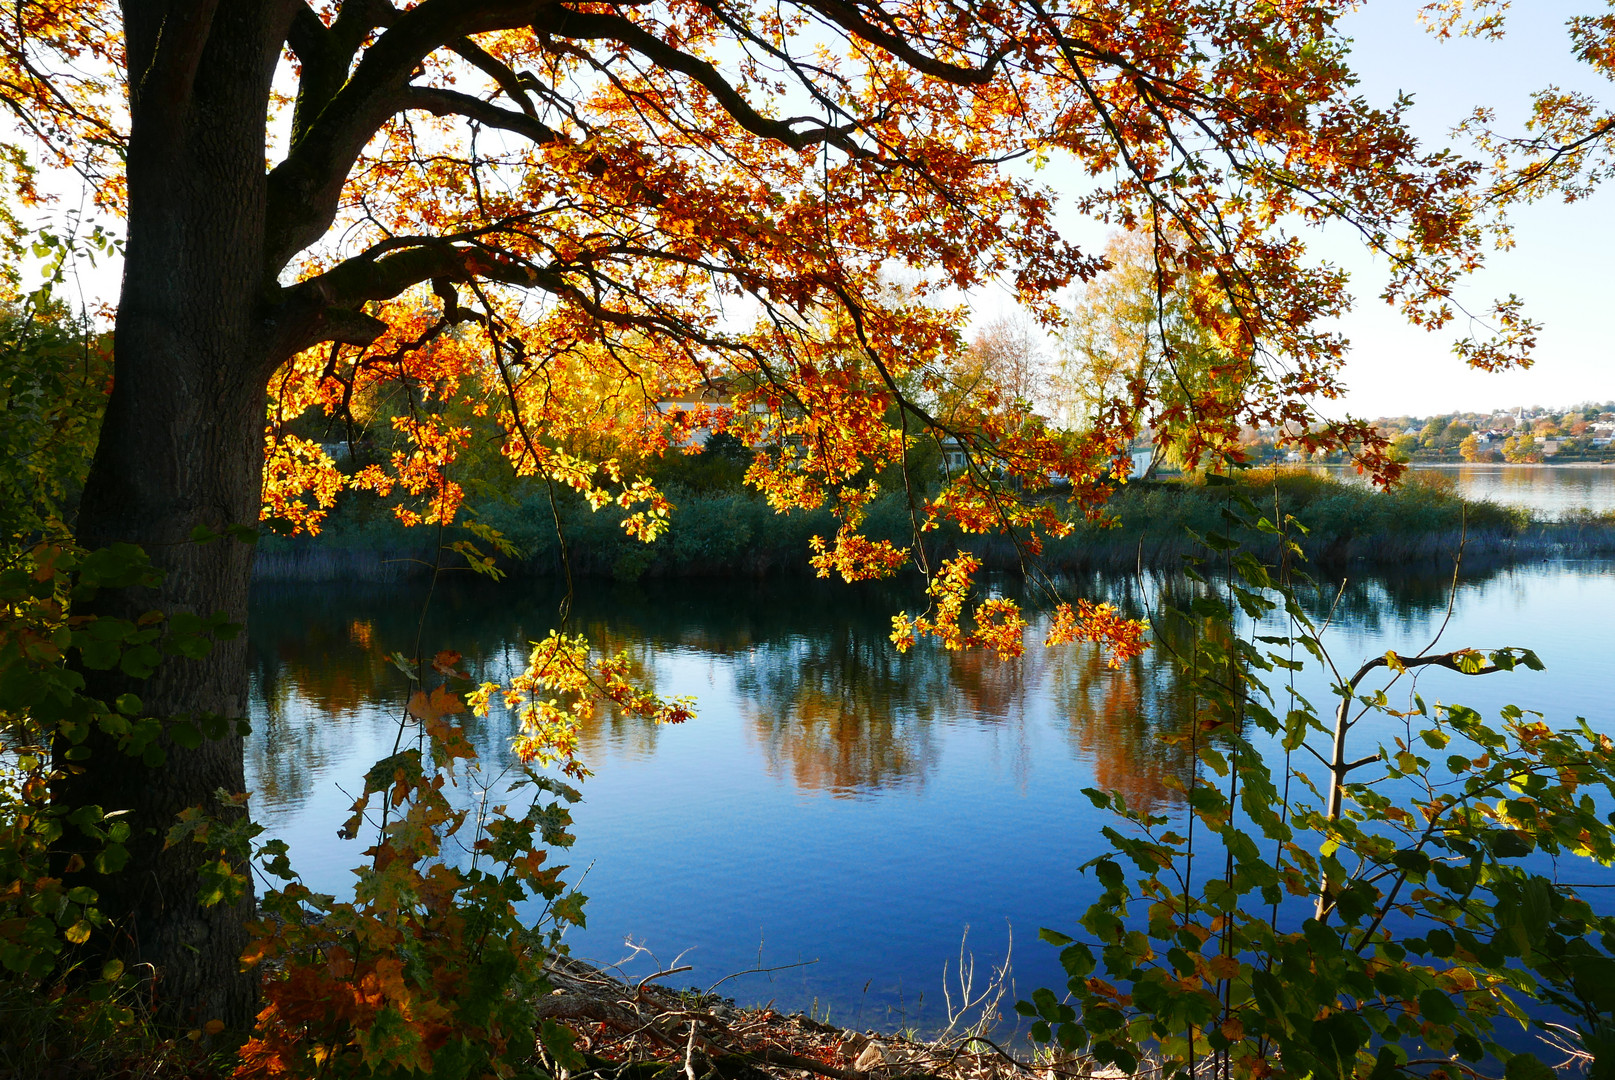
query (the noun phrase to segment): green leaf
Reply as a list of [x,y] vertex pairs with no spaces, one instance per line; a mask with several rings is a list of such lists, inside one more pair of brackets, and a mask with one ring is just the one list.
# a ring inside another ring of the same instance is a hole
[[1458,1009],[1447,994],[1440,990],[1432,988],[1421,992],[1417,999],[1421,1014],[1432,1023],[1443,1025],[1452,1023],[1458,1016]]
[[1431,860],[1429,856],[1421,851],[1415,850],[1397,851],[1392,857],[1392,863],[1400,869],[1410,874],[1421,875],[1427,873],[1431,864]]
[[586,925],[583,910],[587,897],[580,892],[572,891],[556,901],[550,909],[551,918],[557,923],[567,923],[582,928]]
[[247,544],[257,544],[260,534],[258,529],[255,525],[234,524],[226,527],[225,532],[238,541]]
[[1120,890],[1124,885],[1125,877],[1121,867],[1111,859],[1102,859],[1094,864],[1094,870],[1101,883],[1107,891],[1113,891]]
[[1427,952],[1438,958],[1444,958],[1452,956],[1455,950],[1455,942],[1453,936],[1445,930],[1434,929],[1427,934],[1425,939]]
[[550,1019],[544,1019],[539,1036],[545,1049],[556,1064],[571,1072],[581,1072],[587,1065],[585,1058],[576,1048],[577,1035],[568,1028]]
[[116,642],[92,640],[81,637],[75,643],[79,648],[83,666],[93,670],[109,670],[117,666],[121,650]]
[[1095,969],[1095,959],[1091,950],[1081,943],[1074,943],[1061,951],[1060,960],[1063,968],[1072,979],[1084,979]]
[[1505,1067],[1505,1080],[1555,1080],[1556,1072],[1533,1054],[1529,1053],[1520,1053],[1510,1058]]
[[129,858],[127,850],[120,844],[111,844],[95,855],[92,863],[97,873],[108,874],[116,873],[126,866]]
[[1121,1012],[1108,1006],[1098,1006],[1085,1010],[1084,1023],[1091,1033],[1104,1033],[1118,1030],[1124,1026],[1125,1018]]
[[154,647],[148,644],[140,644],[126,650],[119,661],[119,668],[126,674],[134,678],[145,678],[150,676],[161,661],[161,653]]
[[186,635],[182,636],[172,636],[164,642],[165,651],[172,655],[176,655],[195,660],[203,659],[212,651],[213,643],[206,637],[198,635]]
[[1529,835],[1520,830],[1493,830],[1486,834],[1491,850],[1496,857],[1503,859],[1521,858],[1529,854],[1536,847]]
[[1039,939],[1055,946],[1062,947],[1070,944],[1075,940],[1067,935],[1049,928],[1041,928],[1038,933]]

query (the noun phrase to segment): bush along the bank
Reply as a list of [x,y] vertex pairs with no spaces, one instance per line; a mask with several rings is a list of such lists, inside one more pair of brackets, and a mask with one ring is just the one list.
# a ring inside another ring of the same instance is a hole
[[[1460,497],[1449,478],[1411,472],[1398,487],[1385,492],[1306,469],[1260,468],[1240,472],[1233,477],[1234,485],[1271,517],[1294,517],[1301,530],[1293,538],[1310,560],[1325,565],[1358,560],[1387,564],[1449,557],[1461,536],[1475,549],[1515,539],[1532,524],[1527,511]],[[1190,533],[1225,532],[1228,526],[1221,517],[1225,499],[1219,477],[1190,477],[1176,480],[1130,483],[1119,488],[1099,521],[1081,523],[1071,537],[1049,544],[1049,557],[1055,564],[1074,569],[1090,566],[1174,565],[1194,552]],[[1236,526],[1233,538],[1248,549],[1271,558],[1278,556],[1275,539],[1254,529]]]
[[[1294,597],[1286,569],[1299,554],[1292,520],[1263,518],[1241,488],[1223,489],[1226,528],[1203,538],[1211,553],[1191,573],[1199,585],[1192,603],[1157,616],[1190,627],[1194,645],[1177,658],[1194,681],[1201,709],[1182,739],[1198,764],[1174,813],[1143,813],[1116,793],[1090,790],[1090,800],[1116,817],[1104,831],[1112,850],[1084,865],[1104,890],[1075,927],[1046,931],[1069,976],[1064,996],[1043,988],[1017,1008],[1033,1020],[1032,1037],[1131,1071],[1153,1057],[1168,1076],[1378,1078],[1398,1075],[1545,1080],[1553,1074],[1521,1035],[1552,1021],[1596,1077],[1615,1067],[1615,919],[1596,914],[1570,882],[1615,859],[1615,833],[1600,806],[1615,794],[1615,742],[1582,721],[1561,729],[1511,705],[1492,720],[1460,705],[1431,703],[1415,690],[1422,670],[1477,677],[1541,664],[1520,648],[1384,654],[1347,675],[1328,660],[1321,631]],[[1323,712],[1294,691],[1293,674],[1311,660],[1334,672],[1335,708]],[[1252,529],[1266,534],[1281,550],[1280,568],[1271,569],[1228,538]]]
[[[189,1076],[206,1065],[209,1049],[199,1029],[191,1040],[153,1023],[151,971],[124,960],[133,950],[131,928],[115,924],[103,910],[101,887],[114,876],[143,872],[129,851],[138,841],[122,809],[62,800],[58,785],[83,767],[93,753],[113,753],[158,768],[179,748],[246,732],[245,720],[212,716],[154,719],[133,690],[106,701],[93,693],[87,678],[114,672],[141,684],[162,664],[198,658],[242,629],[222,618],[150,611],[135,619],[77,614],[100,590],[155,586],[160,578],[140,549],[125,543],[88,552],[63,538],[21,550],[8,546],[0,558],[0,899],[0,1075],[56,1075]],[[252,541],[257,531],[240,526],[226,534],[192,536],[192,543]],[[226,852],[212,853],[210,881],[237,873]],[[241,817],[238,807],[221,815],[221,833]]]
[[[456,718],[474,688],[453,653],[441,652],[426,664],[398,663],[411,684],[399,744],[415,743],[372,765],[340,835],[371,840],[349,900],[315,892],[301,882],[282,840],[259,845],[257,860],[267,876],[280,882],[259,901],[263,915],[243,963],[270,967],[263,984],[264,1006],[233,1075],[238,1078],[297,1076],[361,1077],[539,1075],[544,1057],[575,1064],[570,1031],[534,1016],[533,1002],[549,991],[542,964],[567,924],[581,925],[583,897],[560,880],[565,867],[546,863],[551,850],[570,846],[568,803],[578,800],[577,790],[534,767],[542,755],[525,756],[522,766],[496,783],[479,772],[477,751]],[[211,820],[199,810],[174,828],[170,841],[198,838]],[[523,901],[542,906],[538,912],[522,912]]]
[[[623,580],[684,576],[810,574],[810,538],[833,535],[837,523],[827,511],[776,514],[763,498],[743,484],[746,449],[724,445],[695,455],[671,454],[652,470],[674,507],[668,534],[649,545],[627,534],[612,507],[594,510],[576,493],[518,480],[485,490],[463,513],[472,526],[499,532],[520,555],[500,562],[511,572],[546,575],[562,572]],[[1392,565],[1449,558],[1462,539],[1472,559],[1526,550],[1544,554],[1562,546],[1579,554],[1615,549],[1615,532],[1604,519],[1589,515],[1550,527],[1535,527],[1526,511],[1460,497],[1446,479],[1416,473],[1388,493],[1303,469],[1261,468],[1238,473],[1234,483],[1270,515],[1293,516],[1303,531],[1295,536],[1308,558],[1323,566],[1355,561]],[[1097,520],[1077,516],[1071,536],[1046,541],[1042,561],[1051,571],[1176,566],[1193,552],[1188,533],[1220,530],[1223,497],[1204,477],[1121,484]],[[446,530],[447,542],[431,527],[402,527],[385,505],[364,495],[344,496],[318,537],[265,537],[259,552],[258,579],[395,579],[427,570],[438,562],[437,548],[462,536],[461,525]],[[965,534],[945,523],[925,539],[936,553],[967,550],[989,569],[1014,569],[1021,555],[1005,537]],[[864,532],[904,547],[912,542],[910,514],[903,493],[890,490],[870,503]],[[1252,551],[1275,556],[1274,539],[1247,529],[1233,538]]]

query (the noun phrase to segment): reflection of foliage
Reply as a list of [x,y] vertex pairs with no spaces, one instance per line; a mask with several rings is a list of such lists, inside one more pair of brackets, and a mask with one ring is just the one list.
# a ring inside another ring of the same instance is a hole
[[[1189,627],[1168,622],[1158,648],[1113,672],[1094,645],[1032,651],[1019,663],[924,646],[900,658],[885,639],[891,610],[912,599],[869,586],[850,593],[804,580],[783,582],[620,585],[591,591],[578,599],[572,624],[605,654],[629,653],[631,682],[655,688],[662,656],[688,654],[733,658],[742,710],[772,768],[813,790],[862,791],[925,779],[939,760],[934,725],[952,715],[1016,723],[1033,703],[1052,702],[1064,718],[1073,752],[1091,764],[1100,780],[1151,806],[1174,801],[1169,779],[1184,776],[1186,751],[1163,738],[1186,725],[1190,697],[1171,655],[1187,652]],[[305,798],[312,777],[342,754],[356,713],[390,709],[401,677],[383,654],[414,647],[418,616],[395,590],[277,587],[256,592],[251,629],[254,681],[264,706],[248,744],[261,800],[287,806]],[[496,678],[522,669],[529,647],[552,627],[556,596],[546,584],[514,596],[468,580],[458,587],[439,586],[427,623],[428,638],[463,643],[469,667],[481,677]],[[1410,574],[1373,578],[1363,575],[1300,595],[1312,616],[1375,631],[1388,610],[1405,619],[1426,617],[1446,606],[1448,577]],[[613,708],[602,708],[577,731],[581,757],[598,760],[607,749],[637,757],[655,753],[662,730]],[[1069,580],[1062,592],[1108,598],[1124,610],[1137,611],[1142,601],[1136,584],[1092,575]],[[512,721],[497,711],[489,719],[468,721],[468,734],[486,760],[503,760]],[[1152,577],[1143,590],[1188,603],[1184,579],[1165,575]],[[1026,633],[1033,643],[1047,635],[1047,618],[1037,617]],[[1465,583],[1482,583],[1492,575],[1465,572]]]
[[863,792],[907,781],[921,782],[936,765],[937,753],[931,729],[939,706],[949,692],[946,667],[934,650],[903,658],[896,655],[878,625],[830,624],[811,636],[795,636],[754,649],[750,663],[738,669],[737,687],[742,693],[741,707],[762,747],[771,772],[788,771],[798,787],[841,795]]
[[[1031,706],[1057,696],[1070,707],[1077,751],[1107,775],[1159,772],[1157,725],[1121,708],[1128,681],[1167,679],[1141,660],[1114,674],[1094,646],[1034,652],[1024,664],[926,646],[900,657],[886,640],[891,610],[906,599],[869,587],[850,595],[810,581],[779,584],[619,587],[580,596],[571,623],[605,655],[627,654],[627,681],[654,689],[659,672],[655,657],[682,653],[731,658],[741,708],[772,768],[807,789],[846,793],[924,781],[938,761],[937,724],[955,716],[986,724],[1020,724]],[[277,588],[256,593],[253,620],[254,679],[265,710],[248,745],[261,797],[282,806],[304,798],[312,774],[341,754],[355,715],[390,710],[402,678],[384,655],[411,646],[419,629],[415,613],[390,589],[350,590]],[[451,638],[465,645],[467,666],[481,678],[506,679],[528,663],[528,643],[549,633],[555,595],[546,588],[516,600],[469,580],[458,587],[439,586],[424,630],[429,640]],[[638,756],[654,752],[661,730],[624,710],[604,706],[578,726],[579,755],[597,759],[606,747]],[[496,710],[489,719],[467,721],[468,736],[487,760],[503,760],[513,721]],[[1043,615],[1027,631],[1033,641],[1047,636],[1049,620]],[[1101,579],[1080,582],[1076,592],[1102,593]],[[1140,695],[1148,716],[1155,716],[1154,690]]]
[[1097,786],[1125,793],[1129,805],[1149,809],[1178,801],[1182,783],[1192,771],[1192,758],[1179,740],[1165,737],[1182,733],[1192,721],[1193,700],[1177,657],[1188,648],[1189,628],[1180,621],[1167,621],[1157,627],[1165,637],[1155,654],[1128,659],[1119,669],[1112,666],[1096,646],[1051,654],[1050,689],[1067,716],[1068,736],[1076,753],[1092,761]]

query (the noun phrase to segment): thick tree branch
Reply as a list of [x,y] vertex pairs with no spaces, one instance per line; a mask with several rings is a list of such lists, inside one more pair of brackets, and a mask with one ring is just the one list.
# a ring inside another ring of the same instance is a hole
[[523,136],[536,144],[543,145],[561,141],[563,136],[532,116],[504,109],[469,94],[444,89],[421,87],[409,87],[404,91],[401,99],[406,109],[426,111],[438,116],[460,115],[488,127],[510,131]]
[[343,185],[362,149],[389,118],[408,106],[404,90],[417,67],[431,52],[471,35],[527,25],[549,6],[549,0],[481,0],[475,4],[455,0],[427,0],[394,18],[390,27],[364,51],[358,65],[311,120],[286,157],[269,175],[265,254],[266,272],[275,277],[297,252],[320,238],[334,221]]
[[376,28],[391,25],[399,14],[387,0],[346,0],[331,26],[327,27],[306,3],[300,3],[287,34],[287,44],[297,56],[302,68],[292,125],[292,144],[298,142],[346,81],[353,58],[369,33]]
[[132,113],[140,120],[172,126],[182,124],[191,89],[212,29],[219,0],[201,0],[193,3],[180,0],[133,0],[124,4],[125,33]]
[[[1007,44],[992,52],[979,68],[966,67],[945,62],[916,50],[897,33],[883,29],[862,16],[855,8],[835,0],[813,0],[805,6],[821,14],[851,33],[889,52],[915,69],[933,77],[958,85],[984,85],[993,79],[999,65],[1012,49]],[[879,5],[869,5],[877,10]]]
[[[301,90],[291,152],[270,174],[265,268],[275,276],[300,249],[317,240],[333,223],[343,183],[365,144],[398,112],[421,106],[439,114],[456,113],[542,141],[554,141],[554,132],[537,121],[520,76],[469,39],[472,35],[526,25],[559,37],[617,41],[664,68],[688,76],[705,89],[747,132],[797,148],[828,141],[851,154],[868,154],[848,138],[853,128],[770,119],[759,113],[711,63],[676,48],[622,16],[571,11],[549,0],[429,0],[399,14],[384,0],[350,0],[338,22],[352,10],[372,12],[343,27],[324,28],[310,10],[299,14],[290,37],[299,57],[314,63],[306,93]],[[409,87],[408,81],[426,55],[446,46],[488,74],[527,116],[530,126],[516,126],[507,112],[442,90]],[[990,80],[996,59],[982,69],[961,68],[923,57],[886,32],[840,8],[839,18],[863,25],[858,32],[935,76],[964,84]],[[350,28],[364,27],[358,38],[384,23],[389,28],[364,54],[353,74],[339,82],[357,48]]]
[[531,75],[520,76],[507,65],[468,38],[464,38],[449,45],[453,51],[493,79],[507,97],[528,117],[536,120],[538,114],[526,92],[529,82],[534,81]]
[[364,303],[391,299],[425,280],[441,286],[478,279],[560,292],[565,290],[561,275],[507,259],[495,259],[478,247],[424,238],[417,245],[387,250],[393,245],[381,245],[341,263],[326,272],[279,291],[271,303],[264,322],[268,335],[265,362],[271,369],[300,351],[331,340],[360,346],[370,344],[387,331],[387,323],[359,311]]
[[613,15],[579,12],[555,6],[533,22],[534,28],[557,36],[588,40],[613,40],[627,46],[665,70],[678,72],[691,78],[706,90],[742,128],[755,135],[776,141],[795,149],[827,142],[850,154],[864,156],[865,151],[847,138],[850,129],[818,125],[807,130],[797,130],[794,121],[781,121],[762,116],[723,76],[715,66],[697,57],[674,48],[628,19]]

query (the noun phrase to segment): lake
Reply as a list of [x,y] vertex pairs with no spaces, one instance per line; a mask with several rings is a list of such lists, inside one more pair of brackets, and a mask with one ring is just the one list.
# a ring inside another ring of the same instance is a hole
[[[1615,466],[1591,463],[1569,463],[1562,465],[1516,465],[1488,463],[1462,464],[1418,464],[1411,466],[1413,471],[1451,478],[1460,496],[1473,500],[1486,500],[1527,510],[1544,519],[1557,520],[1577,511],[1600,513],[1615,511]],[[1367,483],[1351,466],[1316,466],[1317,470],[1336,477]]]
[[[1113,673],[1089,647],[1030,651],[1018,664],[922,647],[902,657],[889,645],[890,615],[915,599],[885,588],[786,580],[767,582],[584,583],[568,628],[614,650],[627,649],[660,694],[696,696],[698,719],[669,728],[605,717],[582,732],[582,756],[593,772],[575,812],[574,878],[586,869],[587,928],[568,937],[575,954],[609,964],[630,955],[627,939],[651,951],[628,966],[641,975],[678,961],[695,967],[673,982],[706,987],[737,971],[780,968],[727,981],[722,992],[748,1002],[811,1010],[847,1026],[935,1029],[945,1024],[944,965],[955,982],[962,940],[975,959],[977,989],[1012,945],[1015,993],[1064,984],[1053,949],[1035,940],[1039,926],[1072,928],[1094,889],[1075,867],[1100,852],[1103,820],[1080,790],[1091,785],[1123,790],[1134,804],[1172,805],[1165,779],[1188,769],[1182,751],[1159,738],[1186,715],[1180,679],[1159,649]],[[247,761],[256,817],[285,840],[311,886],[342,892],[365,844],[335,837],[365,766],[391,751],[407,681],[383,656],[413,650],[425,585],[261,587],[252,596],[253,726]],[[1558,562],[1477,572],[1460,579],[1442,647],[1522,645],[1538,650],[1548,669],[1473,679],[1433,670],[1418,681],[1425,697],[1465,702],[1487,714],[1512,701],[1566,724],[1579,715],[1614,733],[1608,653],[1615,602],[1615,563]],[[555,625],[558,597],[548,581],[439,584],[424,621],[424,650],[458,649],[479,679],[519,670],[531,641]],[[1419,652],[1447,617],[1449,575],[1353,578],[1313,601],[1336,612],[1327,640],[1333,654],[1352,666],[1389,648]],[[1094,577],[1072,583],[1077,593],[1135,603],[1172,580],[1138,583]],[[469,729],[485,758],[501,761],[510,721],[497,714]],[[1331,700],[1320,674],[1308,670],[1297,687],[1318,703]]]

